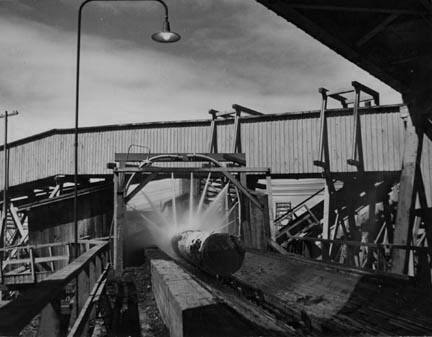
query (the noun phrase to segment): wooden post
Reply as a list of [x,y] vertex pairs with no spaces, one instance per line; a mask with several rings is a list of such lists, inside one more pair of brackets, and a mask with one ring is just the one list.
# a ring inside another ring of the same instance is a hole
[[[405,136],[402,168],[399,191],[398,206],[395,224],[394,239],[394,244],[407,245],[411,242],[412,235],[411,231],[414,218],[413,206],[415,205],[415,194],[417,181],[416,177],[417,167],[420,163],[423,139],[423,133],[417,134],[414,126],[409,115],[405,114]],[[392,272],[402,274],[407,272],[409,257],[409,250],[398,250],[392,251]]]
[[32,277],[32,282],[35,283],[36,283],[36,278],[35,265],[35,261],[33,249],[31,246],[29,249],[29,251],[30,265]]
[[72,252],[70,245],[71,247],[71,243],[67,243],[65,246],[66,254],[69,258],[67,263],[70,263],[71,262],[73,258],[72,257],[71,250]]
[[236,153],[241,153],[242,149],[241,148],[241,129],[240,120],[241,110],[236,109],[235,117],[233,126],[234,132],[233,151],[231,152]]
[[[51,246],[49,246],[48,249],[49,256],[52,257],[53,255],[53,247]],[[55,268],[54,262],[52,261],[48,264],[50,264],[51,271],[54,272]]]
[[217,127],[216,120],[217,116],[216,115],[217,111],[212,109],[208,113],[212,115],[212,119],[210,127],[211,131],[209,148],[209,152],[212,153],[216,153],[218,152],[217,135]]
[[123,174],[114,171],[114,219],[113,256],[113,260],[115,275],[119,276],[122,274],[123,266],[123,256],[124,234],[126,204],[123,195],[123,181],[124,179]]
[[[0,284],[3,284],[3,259],[0,255]],[[0,291],[0,301],[1,299],[1,289]]]
[[[323,216],[322,239],[330,239],[330,228],[334,221],[333,193],[332,192],[333,187],[329,185],[328,180],[325,185],[324,194],[324,209]],[[325,261],[329,259],[329,247],[323,244],[322,247],[322,259]]]
[[267,199],[268,205],[269,221],[270,231],[270,236],[272,241],[276,241],[276,230],[274,222],[273,202],[272,185],[271,176],[267,173],[266,178]]

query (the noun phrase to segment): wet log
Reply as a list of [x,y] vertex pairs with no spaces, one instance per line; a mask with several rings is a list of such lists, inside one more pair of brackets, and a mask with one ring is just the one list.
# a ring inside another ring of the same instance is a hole
[[172,240],[172,246],[177,255],[203,270],[214,275],[228,276],[233,274],[241,267],[245,255],[245,251],[237,237],[224,233],[211,233],[194,230],[188,230],[175,235]]

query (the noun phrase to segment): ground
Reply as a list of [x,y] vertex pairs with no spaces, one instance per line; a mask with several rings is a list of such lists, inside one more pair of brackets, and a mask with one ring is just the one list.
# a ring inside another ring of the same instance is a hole
[[101,310],[101,315],[95,322],[95,326],[93,337],[117,336],[150,337],[169,337],[169,332],[162,320],[156,305],[151,286],[151,276],[148,263],[139,266],[126,268],[121,278],[110,277],[107,283],[106,295],[104,302],[100,304]]

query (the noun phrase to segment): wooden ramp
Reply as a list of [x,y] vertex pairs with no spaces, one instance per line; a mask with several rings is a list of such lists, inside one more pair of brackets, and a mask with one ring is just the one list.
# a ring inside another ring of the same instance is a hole
[[383,335],[432,335],[432,290],[418,288],[412,279],[367,273],[324,264],[318,261],[312,261],[293,255],[282,256],[269,253],[247,252],[243,267],[233,276],[239,285],[253,292],[267,307],[290,319],[299,321],[310,329],[311,334],[326,335],[357,335],[362,334]]

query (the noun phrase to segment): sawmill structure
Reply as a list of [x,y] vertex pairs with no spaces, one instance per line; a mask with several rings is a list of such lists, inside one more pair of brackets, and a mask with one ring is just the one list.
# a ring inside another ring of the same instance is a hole
[[[377,90],[347,78],[347,88],[314,88],[322,101],[320,110],[270,114],[237,104],[229,111],[209,110],[209,119],[84,127],[79,129],[78,241],[74,241],[73,129],[56,129],[15,141],[0,149],[0,161],[7,164],[0,171],[2,178],[10,171],[5,183],[0,178],[0,190],[7,190],[7,197],[2,199],[2,246],[0,250],[0,279],[3,304],[0,308],[0,335],[18,336],[37,315],[39,336],[78,336],[91,334],[93,328],[89,323],[101,314],[99,303],[106,295],[109,272],[121,277],[132,249],[127,245],[142,228],[127,222],[132,204],[149,183],[165,179],[182,179],[185,193],[172,199],[163,206],[175,215],[176,206],[203,198],[210,201],[227,185],[227,208],[238,205],[226,234],[240,238],[243,263],[238,271],[214,278],[195,262],[177,261],[155,250],[147,249],[145,254],[151,268],[152,290],[162,318],[172,336],[197,336],[206,328],[220,335],[270,335],[274,336],[319,335],[432,335],[432,99],[429,93],[432,86],[431,52],[427,46],[432,45],[432,4],[429,0],[389,1],[334,1],[310,0],[290,1],[256,0],[263,5],[401,93],[404,104],[382,105]],[[324,187],[282,214],[275,216],[272,187],[281,179],[311,179],[322,179]],[[330,101],[340,107],[329,108]]]

